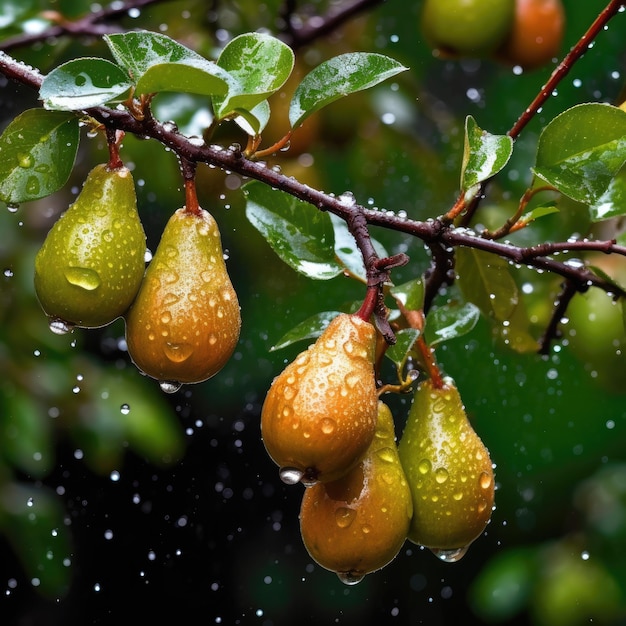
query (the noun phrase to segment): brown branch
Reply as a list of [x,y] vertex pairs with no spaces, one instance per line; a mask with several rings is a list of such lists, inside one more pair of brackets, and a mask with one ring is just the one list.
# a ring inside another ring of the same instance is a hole
[[0,43],[0,50],[6,51],[66,35],[75,36],[88,36],[99,37],[106,34],[116,33],[121,31],[120,27],[99,23],[108,20],[113,20],[126,15],[132,9],[137,9],[168,0],[131,0],[121,3],[113,3],[96,11],[90,11],[80,18],[75,20],[67,20],[60,13],[52,12],[47,12],[47,16],[55,19],[56,23],[38,33],[25,33],[4,39]]
[[295,50],[309,44],[315,40],[327,35],[336,30],[356,15],[385,2],[385,0],[354,0],[350,2],[345,2],[332,10],[328,14],[310,19],[304,24],[298,26],[294,18],[295,12],[295,4],[294,0],[288,0],[282,13],[286,28],[286,32],[282,37],[283,41]]

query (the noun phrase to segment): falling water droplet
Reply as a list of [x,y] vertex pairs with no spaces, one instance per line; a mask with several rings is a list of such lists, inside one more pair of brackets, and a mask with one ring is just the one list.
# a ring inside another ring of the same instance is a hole
[[166,393],[171,394],[176,392],[182,387],[182,383],[175,381],[159,381],[159,385],[162,391]]
[[457,549],[445,549],[431,548],[432,553],[438,558],[444,562],[453,563],[459,561],[467,552],[469,546],[465,546]]
[[120,412],[124,415],[128,415],[130,412],[130,407],[127,403],[123,403],[120,408]]
[[279,476],[282,482],[289,485],[297,484],[301,480],[304,475],[304,472],[296,468],[288,467],[284,467],[279,470]]
[[58,318],[54,318],[49,321],[49,327],[51,331],[55,334],[60,335],[64,335],[74,331],[74,325]]
[[359,583],[364,579],[365,575],[363,574],[351,572],[337,572],[337,575],[340,581],[349,586],[355,585]]

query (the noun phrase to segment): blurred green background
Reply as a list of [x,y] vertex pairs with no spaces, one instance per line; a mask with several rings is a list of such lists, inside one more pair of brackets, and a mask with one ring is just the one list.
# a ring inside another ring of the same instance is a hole
[[[228,267],[242,306],[243,332],[234,357],[216,378],[166,397],[128,363],[121,320],[103,329],[53,336],[35,298],[32,282],[33,257],[53,222],[75,197],[89,169],[108,158],[103,138],[84,135],[72,180],[54,196],[0,214],[0,623],[54,625],[188,622],[193,614],[199,623],[284,625],[297,620],[303,624],[524,624],[543,626],[626,623],[626,436],[626,380],[620,312],[605,295],[578,296],[564,337],[547,356],[514,354],[495,340],[485,320],[469,335],[442,345],[436,353],[445,372],[455,378],[473,423],[497,465],[497,507],[487,531],[457,565],[446,564],[408,542],[392,565],[349,588],[310,560],[298,535],[298,512],[302,486],[283,486],[260,441],[259,410],[271,380],[304,345],[273,352],[268,349],[292,326],[321,310],[339,310],[362,297],[363,287],[342,277],[329,282],[310,282],[283,265],[245,218],[238,176],[199,166],[199,198],[220,224]],[[420,2],[388,1],[296,53],[299,75],[329,57],[348,51],[375,51],[394,57],[411,69],[393,81],[339,101],[313,116],[294,136],[290,150],[268,161],[314,187],[338,194],[350,189],[360,203],[424,219],[444,213],[456,199],[466,114],[491,133],[505,133],[545,82],[551,67],[520,74],[490,60],[442,60],[434,58],[419,29]],[[505,220],[528,184],[539,131],[554,115],[581,101],[619,102],[624,85],[626,18],[622,13],[599,38],[519,138],[511,162],[490,188],[479,217],[487,224]],[[211,58],[228,37],[262,27],[276,34],[281,1],[195,2],[160,2],[116,21],[122,27],[162,31]],[[133,171],[149,247],[154,250],[168,216],[185,201],[175,157],[153,142],[126,137],[121,155]],[[97,38],[63,38],[10,52],[46,72],[70,57],[109,55]],[[5,37],[34,28],[33,15],[43,8],[78,17],[92,6],[79,0],[39,2],[0,2]],[[536,334],[540,336],[559,288],[559,279],[522,269],[516,272]],[[586,207],[569,205],[518,237],[528,243],[591,234]],[[207,104],[200,97],[161,95],[153,102],[157,118],[176,121],[183,133],[201,134]],[[378,228],[373,233],[391,253],[407,252],[412,262],[393,273],[396,284],[418,276],[428,267],[428,257],[420,241]],[[0,118],[3,128],[18,112],[37,105],[36,94],[4,79],[0,83]],[[568,19],[563,51],[573,45],[604,4],[564,0]],[[263,138],[268,146],[288,129],[286,105],[295,83],[273,100],[273,119]],[[410,399],[389,398],[401,432]],[[333,2],[301,2],[303,12],[324,13]],[[245,141],[235,127],[222,130],[215,141]],[[620,224],[608,224],[601,236],[613,236]]]

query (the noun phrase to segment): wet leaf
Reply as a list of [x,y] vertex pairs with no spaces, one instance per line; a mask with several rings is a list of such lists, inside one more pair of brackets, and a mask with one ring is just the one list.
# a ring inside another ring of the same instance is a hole
[[197,63],[208,62],[204,57],[163,34],[146,31],[133,31],[124,33],[105,35],[103,39],[108,46],[116,62],[128,71],[131,78],[136,82],[152,67],[157,65],[181,63],[194,61]]
[[197,94],[209,96],[225,94],[228,90],[228,86],[232,79],[226,72],[213,63],[201,58],[202,59],[184,59],[180,61],[153,65],[145,71],[136,83],[136,93],[143,94],[162,92],[172,92]]
[[513,148],[513,141],[508,135],[494,135],[480,129],[472,116],[467,116],[465,124],[465,137],[461,176],[461,189],[465,192],[498,173],[509,161]]
[[41,198],[51,194],[61,188],[67,181],[74,165],[80,137],[79,132],[78,120],[74,114],[46,111],[42,109],[31,109],[22,113],[11,122],[0,137],[0,199],[8,204],[16,204]]
[[217,61],[217,65],[227,71],[236,81],[229,86],[228,94],[223,97],[214,97],[213,102],[216,115],[220,120],[234,112],[250,111],[282,86],[290,75],[294,65],[294,53],[285,43],[269,35],[258,33],[247,33],[234,38],[224,47]]
[[260,134],[268,123],[271,113],[269,104],[266,99],[257,105],[250,111],[241,111],[241,114],[233,121],[249,135],[256,136]]
[[598,199],[597,201],[590,205],[590,212],[592,221],[596,222],[615,217],[620,217],[626,215],[626,169],[624,166],[617,175],[611,180],[607,189]]
[[342,273],[343,267],[335,261],[334,246],[334,235],[330,217],[326,214],[284,192],[272,189],[266,185],[258,182],[251,182],[243,187],[246,201],[246,216],[253,226],[262,234],[279,257],[296,271],[312,279],[328,280]]
[[296,89],[290,105],[289,118],[292,128],[297,128],[314,112],[340,98],[374,86],[408,69],[395,60],[383,55],[372,53],[347,53],[332,58],[319,65],[306,75]]
[[487,316],[500,322],[508,320],[519,302],[519,294],[517,286],[510,272],[509,265],[504,259],[483,251],[469,248],[460,248],[457,252],[457,259],[456,268],[459,276],[458,282],[467,301],[474,303]]
[[477,306],[468,302],[466,303],[450,303],[432,310],[428,315],[425,330],[426,340],[429,345],[435,345],[439,343],[460,337],[470,332],[474,328],[480,317],[480,312]]
[[407,310],[416,311],[423,309],[424,301],[424,286],[422,278],[417,278],[397,286],[393,286],[390,290],[391,295],[402,303],[402,304]]
[[67,62],[52,70],[43,80],[39,94],[44,103],[44,107],[50,110],[79,111],[104,104],[120,96],[130,89],[132,83],[127,74],[117,65],[107,60],[98,58],[79,58]]
[[536,162],[533,171],[537,176],[555,187],[564,194],[575,200],[589,204],[595,204],[608,189],[612,179],[626,162],[626,113],[620,109],[606,104],[590,103],[575,106],[555,117],[542,131],[539,141]]
[[420,333],[419,329],[408,328],[396,332],[396,343],[388,348],[384,355],[391,360],[399,370],[405,362],[405,361]]
[[557,207],[553,202],[548,202],[550,203],[543,204],[533,208],[532,210],[526,213],[520,218],[520,222],[528,224],[536,220],[551,214],[558,213],[559,209]]
[[270,351],[275,351],[286,347],[300,341],[319,337],[331,321],[341,313],[337,311],[329,311],[316,314],[303,321],[283,335],[270,349]]

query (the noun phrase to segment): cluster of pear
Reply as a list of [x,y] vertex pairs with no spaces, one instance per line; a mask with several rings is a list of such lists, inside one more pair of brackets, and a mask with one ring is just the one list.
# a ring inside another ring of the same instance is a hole
[[427,379],[418,385],[399,445],[396,441],[394,420],[389,407],[380,400],[375,381],[375,351],[377,330],[357,315],[339,314],[313,344],[294,359],[272,382],[262,409],[261,428],[266,450],[280,469],[281,480],[291,485],[302,481],[306,487],[300,508],[300,530],[306,549],[318,564],[336,573],[345,584],[356,584],[367,574],[385,566],[397,556],[406,539],[432,550],[444,561],[455,561],[462,557],[470,543],[482,533],[491,516],[494,500],[494,473],[488,451],[471,426],[454,383],[447,377],[440,386]]
[[560,52],[565,28],[565,11],[561,0],[424,0],[421,25],[424,35],[429,43],[442,57],[491,57],[508,64],[532,70],[548,63]]
[[238,300],[226,269],[218,227],[212,216],[204,209],[189,210],[184,207],[176,211],[167,223],[154,256],[146,269],[146,237],[140,220],[132,174],[126,167],[100,164],[90,172],[76,200],[52,227],[35,259],[34,283],[37,295],[54,331],[59,333],[68,332],[74,327],[94,328],[106,325],[123,315],[126,322],[126,340],[130,357],[141,371],[159,381],[164,391],[173,392],[184,383],[200,382],[216,374],[230,357],[238,341],[241,322]]

